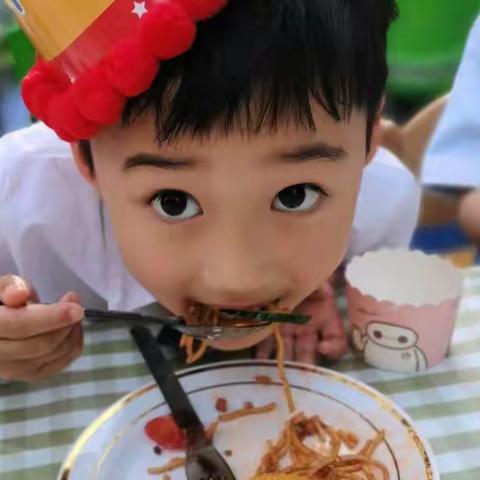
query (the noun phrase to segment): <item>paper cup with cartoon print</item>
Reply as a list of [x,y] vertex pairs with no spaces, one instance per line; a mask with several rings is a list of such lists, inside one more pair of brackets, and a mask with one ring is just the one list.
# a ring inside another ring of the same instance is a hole
[[459,271],[448,262],[435,255],[427,255],[421,252],[398,249],[373,252],[354,259],[346,270],[348,309],[354,348],[367,364],[381,369],[409,373],[421,372],[438,364],[446,355],[450,344],[457,315],[462,289],[462,277]]

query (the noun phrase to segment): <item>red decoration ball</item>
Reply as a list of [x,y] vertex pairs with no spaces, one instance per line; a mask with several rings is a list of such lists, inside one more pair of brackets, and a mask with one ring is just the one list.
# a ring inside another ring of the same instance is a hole
[[194,20],[185,10],[182,6],[173,1],[167,1],[156,4],[142,20],[141,25],[141,38],[145,49],[162,60],[167,60],[178,56],[184,53],[190,49],[194,41],[196,34],[196,26]]
[[22,89],[22,96],[27,107],[34,116],[39,119],[48,123],[48,105],[53,97],[67,90],[71,84],[67,75],[60,72],[52,66],[39,60],[22,82],[21,91]]
[[118,44],[112,51],[104,66],[106,76],[111,84],[123,94],[128,97],[134,97],[146,91],[151,85],[159,69],[160,62],[154,55],[146,51],[140,41],[135,39],[129,39]]
[[83,117],[77,107],[74,100],[72,91],[70,90],[60,95],[55,96],[50,103],[48,116],[50,121],[60,137],[67,141],[91,138],[97,134],[100,129],[99,125],[92,122]]
[[73,86],[74,101],[79,110],[84,117],[93,122],[101,125],[114,124],[120,120],[126,102],[126,98],[110,84],[105,71],[105,67],[102,65],[83,74]]
[[61,127],[52,125],[50,128],[55,131],[55,132],[60,139],[66,142],[71,143],[78,141],[78,139],[73,135]]
[[195,21],[204,20],[208,19],[216,14],[224,8],[228,2],[228,0],[177,0],[183,7],[187,12]]

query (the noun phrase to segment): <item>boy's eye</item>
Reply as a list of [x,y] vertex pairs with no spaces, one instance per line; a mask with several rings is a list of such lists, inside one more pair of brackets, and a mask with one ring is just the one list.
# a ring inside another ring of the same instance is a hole
[[323,197],[327,196],[321,187],[311,184],[300,184],[288,187],[279,193],[273,203],[273,209],[284,212],[307,212],[316,206]]
[[201,208],[197,201],[190,195],[188,193],[176,190],[164,190],[157,193],[151,201],[152,206],[160,216],[168,220],[185,220],[193,218],[201,214],[202,212]]

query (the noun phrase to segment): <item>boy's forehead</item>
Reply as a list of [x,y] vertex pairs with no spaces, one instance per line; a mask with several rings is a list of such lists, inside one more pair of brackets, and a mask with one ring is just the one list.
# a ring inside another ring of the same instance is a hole
[[101,154],[121,151],[125,156],[139,152],[172,151],[185,151],[202,152],[213,148],[227,151],[246,146],[250,148],[268,151],[281,151],[296,145],[306,144],[310,142],[321,141],[329,145],[342,147],[346,151],[355,150],[357,146],[365,143],[366,121],[366,113],[354,110],[349,118],[340,122],[335,121],[321,106],[315,105],[312,109],[314,127],[309,126],[290,118],[280,122],[273,129],[266,126],[258,130],[253,130],[239,120],[238,124],[228,131],[223,128],[221,122],[214,126],[205,134],[196,134],[188,131],[179,133],[173,137],[162,142],[158,141],[155,128],[155,121],[152,115],[143,115],[128,125],[122,125],[118,124],[108,128],[93,141],[94,150]]

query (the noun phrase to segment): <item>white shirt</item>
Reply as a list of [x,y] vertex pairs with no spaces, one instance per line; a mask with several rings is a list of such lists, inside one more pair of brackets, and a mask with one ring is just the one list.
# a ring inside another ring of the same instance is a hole
[[467,187],[480,187],[480,18],[478,18],[470,34],[461,64],[445,111],[440,120],[424,159],[422,177],[422,183],[428,186]]
[[[42,302],[56,302],[67,290],[75,290],[81,295],[83,304],[90,307],[107,307],[111,309],[132,310],[139,309],[155,301],[154,297],[137,282],[128,271],[119,253],[109,220],[102,212],[99,196],[79,174],[73,161],[68,144],[60,141],[52,131],[41,123],[13,133],[0,139],[0,275],[11,273],[20,275],[34,285]],[[348,257],[383,247],[408,246],[417,220],[420,198],[420,190],[412,174],[391,153],[381,149],[372,164],[365,169],[349,250]]]

